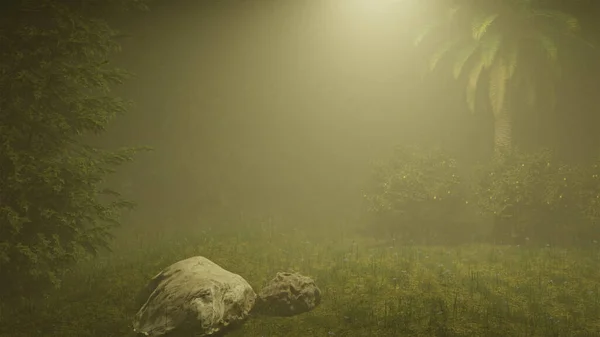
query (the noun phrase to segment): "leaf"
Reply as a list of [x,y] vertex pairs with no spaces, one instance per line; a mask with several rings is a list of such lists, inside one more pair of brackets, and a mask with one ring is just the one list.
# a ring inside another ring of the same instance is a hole
[[472,25],[472,35],[475,40],[480,40],[484,36],[488,29],[494,21],[498,18],[499,14],[495,13],[490,15],[477,17],[473,20]]
[[466,91],[466,98],[468,106],[471,112],[475,112],[475,103],[477,90],[477,86],[480,75],[484,67],[483,59],[480,59],[473,68],[472,67],[469,76]]
[[484,40],[481,44],[483,48],[482,52],[482,56],[485,67],[488,68],[493,64],[495,60],[502,43],[502,36],[499,34],[495,34],[489,38]]
[[457,54],[457,59],[454,65],[453,74],[455,79],[459,78],[465,64],[478,48],[480,44],[473,42],[466,47],[460,50]]
[[506,57],[507,57],[508,79],[512,78],[514,75],[517,67],[519,50],[518,47],[514,45],[510,47]]
[[433,71],[441,59],[458,43],[458,39],[453,39],[455,40],[448,41],[439,48],[432,56],[429,61],[429,71]]
[[532,16],[538,16],[546,18],[552,20],[555,24],[552,24],[555,28],[557,23],[563,26],[564,30],[572,33],[581,31],[581,27],[578,19],[570,14],[561,11],[553,10],[536,10],[532,11]]
[[414,41],[414,45],[417,46],[419,46],[425,38],[427,36],[437,27],[440,25],[436,24],[432,24],[430,25],[429,25],[422,31],[418,34]]

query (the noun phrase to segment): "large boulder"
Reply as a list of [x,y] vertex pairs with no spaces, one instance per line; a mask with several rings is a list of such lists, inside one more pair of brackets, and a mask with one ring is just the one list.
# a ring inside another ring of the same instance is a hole
[[255,304],[256,294],[246,280],[240,276],[226,270],[204,257],[196,256],[178,262],[166,268],[151,280],[144,292],[147,296],[143,304],[135,316],[133,322],[134,332],[146,336],[181,336],[185,335],[204,336],[212,335],[228,327],[244,321]]
[[275,276],[259,293],[255,309],[257,313],[273,316],[291,316],[310,311],[320,304],[321,296],[321,291],[316,285],[313,279],[297,273],[279,272]]

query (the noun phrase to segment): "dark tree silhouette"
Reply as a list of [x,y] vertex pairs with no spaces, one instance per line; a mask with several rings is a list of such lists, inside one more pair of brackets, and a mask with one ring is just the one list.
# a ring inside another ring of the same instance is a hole
[[127,10],[135,7],[144,9],[145,4],[137,0],[120,0],[104,1],[16,0],[3,2],[0,6],[0,142],[0,283],[0,296],[4,298],[27,294],[52,284],[58,287],[61,270],[87,254],[93,254],[109,243],[111,228],[119,223],[119,211],[133,206],[115,191],[103,188],[106,177],[119,165],[130,161],[137,149],[128,149],[112,152],[86,145],[83,136],[103,132],[114,117],[127,111],[129,103],[110,94],[111,87],[125,80],[129,74],[110,65],[111,56],[118,51],[117,34],[103,18],[114,10]]

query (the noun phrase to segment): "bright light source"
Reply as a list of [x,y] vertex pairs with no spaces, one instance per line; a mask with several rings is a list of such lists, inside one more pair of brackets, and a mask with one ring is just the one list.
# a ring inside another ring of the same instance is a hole
[[374,10],[383,10],[385,11],[391,9],[393,6],[403,2],[407,2],[404,0],[359,0],[356,2],[359,2],[364,8]]
[[402,5],[407,4],[410,0],[352,0],[350,1],[344,1],[348,6],[352,6],[360,11],[365,15],[375,15],[373,14],[382,15],[394,11],[398,10],[398,5]]

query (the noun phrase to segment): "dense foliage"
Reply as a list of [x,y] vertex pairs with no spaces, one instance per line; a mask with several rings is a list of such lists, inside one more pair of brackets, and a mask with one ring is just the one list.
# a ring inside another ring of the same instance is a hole
[[486,171],[478,185],[478,201],[483,211],[492,213],[496,219],[495,239],[507,241],[515,240],[520,241],[534,239],[548,242],[566,238],[560,234],[569,236],[575,232],[575,227],[583,221],[577,208],[579,195],[577,180],[579,171],[575,168],[570,166],[557,164],[549,151],[528,154],[517,151],[505,155],[503,160],[497,160],[486,167]]
[[479,183],[479,200],[482,210],[493,213],[498,220],[497,236],[502,237],[508,236],[521,241],[534,239],[541,242],[562,244],[569,243],[590,243],[599,238],[600,231],[596,223],[598,219],[600,187],[598,180],[598,163],[590,165],[573,165],[561,164],[550,151],[541,151],[537,153],[525,153],[517,151],[506,156],[504,161],[497,161],[489,165],[483,179]]
[[464,187],[461,183],[456,162],[440,149],[425,150],[417,147],[398,147],[389,161],[379,164],[375,169],[372,184],[365,196],[367,200],[372,219],[371,225],[373,230],[380,233],[391,233],[400,234],[408,240],[417,240],[430,239],[434,236],[442,233],[446,235],[444,228],[455,230],[449,223],[462,208],[466,201]]
[[112,227],[118,224],[120,210],[133,206],[115,191],[103,188],[105,180],[115,167],[131,160],[137,149],[124,149],[113,153],[86,145],[84,138],[87,134],[103,132],[114,117],[125,112],[129,103],[110,94],[111,86],[122,83],[128,74],[110,65],[111,56],[119,50],[115,31],[98,15],[116,8],[125,9],[132,4],[140,4],[137,0],[71,2],[55,0],[23,1],[4,1],[0,10],[0,135],[0,276],[2,280],[1,295],[18,295],[50,284],[59,285],[58,273],[85,253],[96,253],[99,248],[107,245]]
[[[428,65],[431,71],[439,67],[451,70],[455,79],[465,84],[465,98],[468,108],[474,112],[492,110],[495,122],[494,140],[497,151],[512,147],[512,125],[515,113],[534,106],[547,110],[553,109],[555,105],[555,85],[562,76],[564,65],[577,63],[572,55],[591,52],[592,46],[584,37],[578,16],[557,9],[556,5],[546,1],[517,0],[513,1],[456,0],[451,2],[446,15],[442,18],[435,17],[430,25],[417,36],[416,43],[423,46],[430,54]],[[483,92],[487,97],[482,100]]]
[[472,239],[463,223],[457,221],[459,212],[467,212],[466,205],[469,201],[476,205],[479,212],[494,218],[494,228],[488,240],[506,243],[591,244],[600,240],[600,229],[597,224],[600,212],[600,169],[598,163],[577,166],[562,164],[548,151],[529,153],[514,150],[482,166],[471,175],[460,176],[455,163],[448,155],[439,150],[419,152],[408,148],[400,148],[388,163],[376,167],[372,187],[366,196],[372,216],[371,229],[376,232],[383,231],[400,233],[409,240],[423,240],[423,235],[431,239],[435,237],[451,238],[453,233],[462,235],[465,240]]

